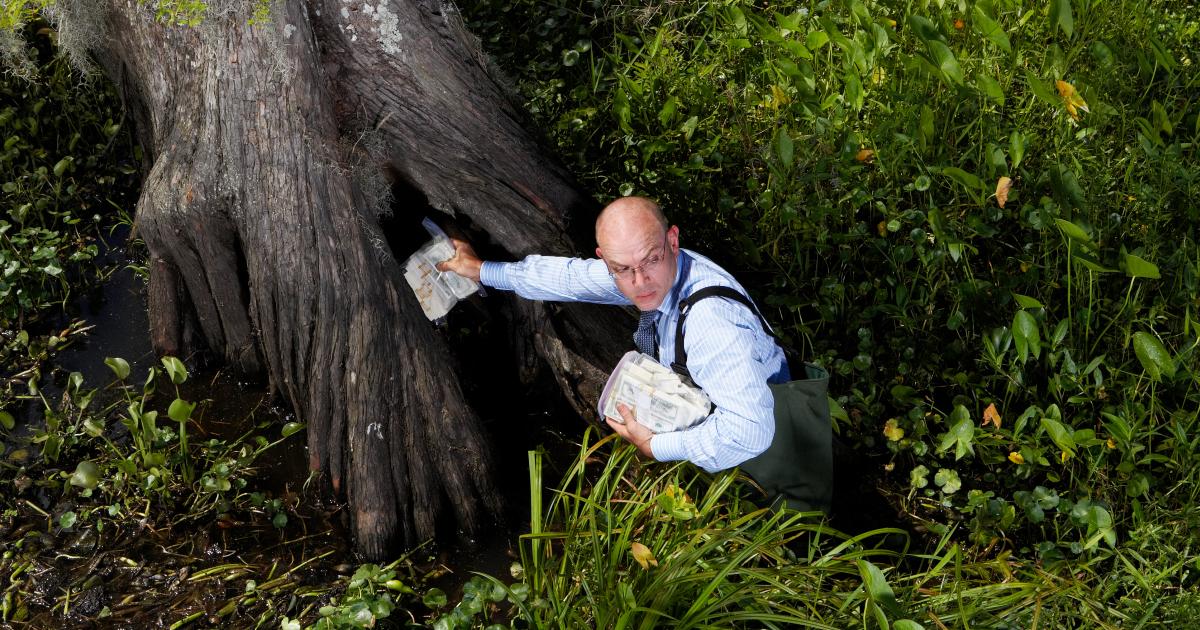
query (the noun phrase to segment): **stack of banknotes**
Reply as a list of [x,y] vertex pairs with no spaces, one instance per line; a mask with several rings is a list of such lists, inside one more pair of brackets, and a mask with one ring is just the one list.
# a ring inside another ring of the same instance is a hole
[[455,248],[446,234],[431,220],[425,219],[423,224],[433,238],[405,261],[404,277],[414,292],[427,318],[432,321],[437,321],[445,317],[458,301],[480,290],[480,286],[471,280],[451,272],[441,272],[436,269],[436,265],[455,256]]
[[680,376],[658,362],[650,356],[634,350],[625,354],[609,378],[599,400],[598,411],[602,416],[612,418],[619,423],[622,419],[616,408],[617,404],[624,404],[633,410],[638,422],[656,433],[681,430],[697,424],[709,415],[711,404],[709,399],[703,391],[684,382]]

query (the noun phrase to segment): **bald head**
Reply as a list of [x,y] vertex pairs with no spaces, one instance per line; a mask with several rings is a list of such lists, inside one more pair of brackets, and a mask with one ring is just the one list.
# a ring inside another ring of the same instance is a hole
[[641,197],[624,197],[609,204],[601,213],[596,222],[597,256],[603,259],[618,288],[639,310],[647,311],[657,309],[674,283],[679,252],[679,231],[677,227],[669,226],[659,206],[651,200]]
[[631,196],[617,199],[604,208],[597,218],[595,227],[597,243],[603,250],[605,241],[610,242],[614,238],[624,238],[629,235],[653,232],[660,235],[668,230],[669,225],[658,204],[648,198]]

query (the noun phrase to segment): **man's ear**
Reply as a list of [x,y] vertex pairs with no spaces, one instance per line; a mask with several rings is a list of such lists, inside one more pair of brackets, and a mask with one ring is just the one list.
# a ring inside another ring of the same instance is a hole
[[679,230],[678,226],[674,225],[668,230],[668,241],[674,253],[677,253],[679,248]]
[[597,258],[603,259],[603,255],[601,250],[598,246],[595,250],[595,251]]

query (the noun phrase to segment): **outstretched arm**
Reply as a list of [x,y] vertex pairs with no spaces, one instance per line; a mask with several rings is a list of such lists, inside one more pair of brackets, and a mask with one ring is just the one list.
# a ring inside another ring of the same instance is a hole
[[527,299],[547,301],[567,301],[627,305],[631,302],[618,290],[603,261],[596,259],[588,259],[531,255],[516,263],[502,263],[481,260],[468,243],[457,239],[451,239],[455,247],[455,256],[437,265],[438,271],[451,271],[495,289],[513,291]]

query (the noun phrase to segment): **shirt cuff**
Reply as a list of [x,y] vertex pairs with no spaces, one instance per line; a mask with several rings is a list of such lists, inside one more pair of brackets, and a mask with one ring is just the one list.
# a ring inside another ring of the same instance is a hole
[[687,459],[687,453],[682,432],[678,431],[662,433],[653,435],[650,442],[650,447],[652,454],[657,461],[678,461]]
[[483,285],[502,290],[510,291],[514,290],[513,286],[509,279],[508,268],[512,263],[483,261],[481,265],[480,274],[480,280]]

